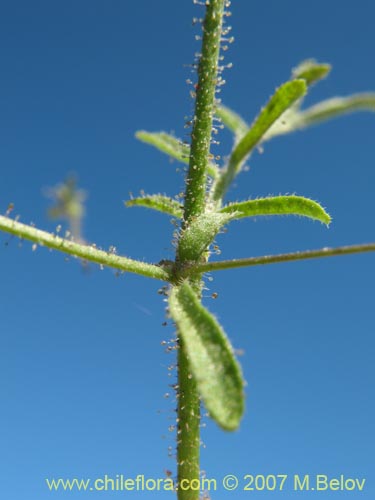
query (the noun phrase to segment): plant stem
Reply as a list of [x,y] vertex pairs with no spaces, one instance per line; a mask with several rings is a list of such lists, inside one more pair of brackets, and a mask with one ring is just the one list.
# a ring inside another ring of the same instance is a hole
[[215,95],[218,73],[218,64],[224,8],[224,0],[210,0],[206,8],[206,14],[203,26],[202,54],[198,65],[198,81],[196,89],[195,115],[193,121],[192,137],[188,175],[186,180],[187,184],[185,198],[184,221],[188,221],[191,217],[202,213],[205,207],[206,189],[206,175],[209,162],[212,128],[215,104]]
[[[195,114],[193,122],[189,167],[186,183],[183,224],[183,229],[187,227],[192,218],[201,214],[206,210],[207,169],[209,165],[212,128],[215,105],[215,94],[218,76],[218,66],[225,0],[209,0],[206,4],[206,13],[203,25],[202,54],[200,58],[198,69],[198,81],[196,88]],[[177,444],[178,470],[177,474],[179,483],[178,500],[199,500],[200,492],[191,488],[186,490],[182,488],[184,482],[191,485],[192,480],[199,481],[200,467],[200,401],[195,381],[190,374],[189,362],[182,341],[180,337],[178,353],[178,427]],[[179,247],[176,262],[179,268],[189,258]],[[200,276],[195,275],[192,284],[196,290],[200,296]]]
[[177,434],[177,453],[178,473],[177,477],[179,486],[178,493],[179,500],[195,500],[199,498],[199,491],[188,489],[184,490],[183,488],[191,484],[192,480],[199,480],[200,470],[200,402],[195,381],[191,374],[188,360],[181,337],[179,338],[178,361],[178,410],[177,417],[178,421]]
[[54,234],[49,233],[0,215],[0,229],[17,237],[31,241],[39,245],[60,251],[88,261],[113,268],[165,281],[171,281],[171,274],[164,269],[163,267],[134,260],[98,249],[93,246],[85,245],[68,240]]
[[334,248],[325,248],[298,252],[247,258],[203,263],[189,267],[188,273],[190,276],[192,271],[200,275],[205,272],[222,270],[235,268],[252,266],[309,259],[316,258],[336,256],[375,251],[375,242],[372,243],[338,247]]

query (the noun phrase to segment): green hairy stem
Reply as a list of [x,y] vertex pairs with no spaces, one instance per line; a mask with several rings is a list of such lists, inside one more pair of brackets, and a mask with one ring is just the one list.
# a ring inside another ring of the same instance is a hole
[[203,25],[202,53],[198,68],[198,81],[196,89],[195,115],[193,119],[192,138],[190,153],[189,169],[186,181],[187,185],[186,191],[184,219],[186,222],[193,216],[203,212],[205,205],[207,168],[209,163],[213,118],[215,110],[215,96],[218,74],[218,64],[225,0],[211,0],[207,5],[205,19]]
[[[178,367],[177,404],[177,474],[178,498],[185,500],[194,500],[199,499],[199,492],[193,490],[184,486],[191,484],[191,481],[199,479],[200,473],[200,401],[196,381],[192,375],[189,361],[183,339],[179,337],[177,360]],[[185,489],[179,488],[180,485]]]
[[[186,244],[189,237],[194,231],[189,226],[190,221],[194,223],[193,218],[200,215],[204,212],[206,205],[207,171],[209,164],[212,129],[215,107],[215,94],[218,76],[218,66],[225,0],[211,0],[207,5],[203,28],[202,52],[198,68],[198,82],[196,88],[195,113],[192,129],[189,168],[186,180],[183,233],[178,245],[177,258],[180,263],[195,258],[197,262],[210,241],[204,240],[203,246],[195,241]],[[180,347],[178,357],[178,418],[177,476],[179,486],[183,480],[190,482],[199,479],[200,466],[199,459],[200,435],[199,421],[200,409],[199,393],[191,373],[191,368],[185,343],[189,341],[189,337],[185,338],[181,333],[180,317],[178,311],[173,319],[177,322]],[[178,500],[198,500],[201,492],[190,489],[178,488]],[[194,281],[194,288],[200,290],[200,276]],[[170,303],[171,312],[173,317],[174,304]],[[202,236],[202,229],[194,232]]]

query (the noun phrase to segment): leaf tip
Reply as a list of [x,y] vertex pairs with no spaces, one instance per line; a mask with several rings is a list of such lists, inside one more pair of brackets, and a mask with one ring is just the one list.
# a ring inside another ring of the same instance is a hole
[[332,222],[332,218],[329,213],[327,213],[323,208],[324,216],[322,218],[322,223],[326,225],[327,228],[329,228],[329,227]]
[[314,59],[308,59],[303,61],[295,67],[292,71],[292,79],[304,79],[307,85],[309,86],[327,77],[333,67],[327,63],[319,63]]
[[293,86],[294,93],[296,94],[297,98],[302,97],[306,94],[308,89],[306,81],[304,78],[297,78],[293,80],[292,80]]

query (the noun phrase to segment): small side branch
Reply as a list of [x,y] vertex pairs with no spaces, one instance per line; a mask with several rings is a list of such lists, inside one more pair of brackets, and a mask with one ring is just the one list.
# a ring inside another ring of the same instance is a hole
[[133,273],[165,281],[170,281],[171,277],[166,270],[159,266],[145,263],[107,252],[98,249],[93,246],[85,245],[68,240],[54,234],[49,233],[19,222],[4,216],[0,216],[0,230],[14,235],[20,238],[28,240],[40,245],[63,252],[72,256],[119,270]]
[[205,272],[244,267],[271,264],[276,263],[293,261],[317,258],[328,257],[358,253],[371,252],[375,251],[375,242],[371,243],[331,248],[325,248],[298,252],[247,258],[204,263],[196,265],[189,268],[189,274],[192,272],[200,274]]

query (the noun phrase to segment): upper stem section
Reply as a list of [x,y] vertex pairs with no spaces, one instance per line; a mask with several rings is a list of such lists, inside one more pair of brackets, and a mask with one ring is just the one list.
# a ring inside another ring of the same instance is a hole
[[171,281],[171,275],[163,268],[159,266],[131,259],[98,249],[94,246],[84,245],[32,227],[0,215],[0,229],[21,238],[26,239],[40,245],[66,253],[82,259],[106,266],[114,268],[118,270],[130,272],[165,281]]
[[209,161],[211,139],[215,102],[215,93],[218,75],[218,65],[225,0],[210,0],[207,4],[203,28],[202,52],[198,68],[198,82],[196,88],[195,114],[193,124],[189,166],[185,196],[184,221],[188,222],[193,216],[201,214],[205,207],[206,185],[206,174]]

